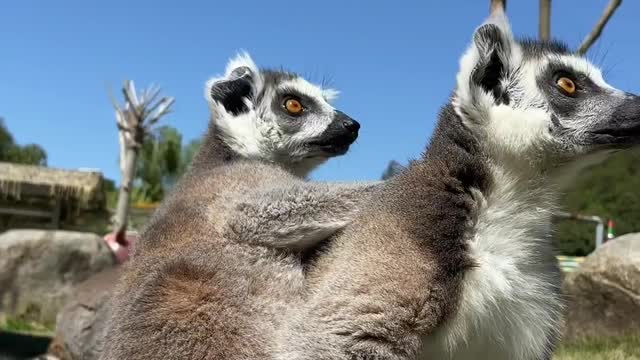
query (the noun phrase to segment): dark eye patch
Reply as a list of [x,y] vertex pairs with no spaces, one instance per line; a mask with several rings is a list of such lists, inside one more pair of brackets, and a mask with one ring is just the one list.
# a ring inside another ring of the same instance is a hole
[[551,62],[539,80],[539,86],[541,81],[548,81],[555,86],[556,81],[561,77],[567,77],[575,83],[576,87],[576,92],[575,97],[583,95],[592,95],[605,93],[605,90],[594,83],[586,74],[569,68],[565,65],[561,63],[557,63]]
[[[537,83],[540,90],[544,93],[553,112],[559,117],[560,123],[563,118],[570,118],[578,115],[577,112],[581,104],[592,101],[598,97],[607,96],[608,90],[597,85],[584,73],[574,70],[562,63],[558,62],[550,62],[546,69],[538,76]],[[568,95],[558,88],[557,81],[562,77],[566,77],[572,80],[576,87],[575,93]]]
[[311,112],[318,111],[320,108],[320,104],[313,98],[301,92],[294,88],[283,88],[278,90],[277,94],[276,94],[274,106],[278,108],[281,112],[285,112],[282,107],[285,100],[289,97],[293,97],[301,103],[304,108],[306,113]]

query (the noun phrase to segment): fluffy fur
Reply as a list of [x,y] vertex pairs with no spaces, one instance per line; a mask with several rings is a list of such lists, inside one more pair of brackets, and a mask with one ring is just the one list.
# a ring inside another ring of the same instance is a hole
[[[212,112],[212,121],[204,142],[190,169],[151,220],[138,243],[132,260],[127,264],[115,297],[113,311],[101,359],[261,359],[274,350],[273,335],[288,307],[302,299],[304,280],[301,253],[347,225],[362,201],[375,188],[374,184],[335,184],[306,182],[299,177],[324,160],[344,153],[357,136],[356,121],[336,110],[322,97],[320,89],[291,73],[259,70],[246,54],[231,61],[224,76],[209,82],[207,94]],[[293,118],[283,111],[283,100],[295,95],[309,111]]]
[[[549,359],[558,340],[563,306],[560,295],[560,276],[548,232],[560,178],[574,177],[576,168],[613,150],[640,143],[640,98],[615,89],[605,83],[598,69],[557,42],[516,41],[503,14],[498,14],[476,30],[471,46],[461,59],[454,98],[440,113],[437,128],[423,157],[387,183],[354,220],[353,224],[337,235],[309,270],[309,296],[301,308],[293,309],[285,326],[280,331],[276,359],[340,360],[355,359],[481,359],[528,360]],[[564,92],[556,83],[561,76],[573,79],[577,90],[572,94]]]

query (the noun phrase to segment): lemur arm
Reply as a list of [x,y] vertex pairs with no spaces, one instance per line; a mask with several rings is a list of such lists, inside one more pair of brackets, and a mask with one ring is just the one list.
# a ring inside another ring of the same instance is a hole
[[367,182],[346,184],[326,183],[313,183],[301,181],[292,185],[288,183],[257,190],[247,194],[233,203],[224,230],[238,241],[251,242],[268,246],[298,250],[302,251],[311,248],[343,228],[350,223],[362,204],[379,186],[383,182]]

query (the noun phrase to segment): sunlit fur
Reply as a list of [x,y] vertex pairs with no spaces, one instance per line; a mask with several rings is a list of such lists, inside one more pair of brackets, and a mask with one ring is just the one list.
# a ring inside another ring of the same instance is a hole
[[[296,176],[305,174],[322,161],[345,152],[358,135],[354,120],[328,105],[321,90],[289,72],[259,70],[246,54],[230,61],[225,76],[208,82],[207,98],[212,111],[210,126],[190,167],[148,222],[138,241],[132,258],[126,267],[109,308],[112,312],[106,327],[101,359],[106,360],[163,358],[168,360],[223,359],[231,360],[268,359],[273,347],[276,329],[286,316],[287,309],[302,300],[305,291],[304,256],[324,240],[347,226],[364,202],[377,187],[377,183],[341,183],[311,182]],[[292,117],[279,108],[291,91],[315,106],[304,116]],[[322,150],[336,145],[341,152]]]
[[[533,360],[550,359],[560,336],[563,308],[560,292],[561,278],[549,231],[559,188],[574,179],[580,168],[604,159],[611,149],[637,143],[640,99],[609,86],[603,79],[599,69],[558,42],[543,42],[515,39],[504,14],[498,13],[477,29],[470,47],[462,57],[453,98],[440,112],[437,125],[424,156],[388,182],[348,228],[337,235],[309,270],[309,297],[300,309],[294,309],[279,337],[281,345],[276,359],[315,360],[382,359]],[[560,92],[555,79],[564,72],[574,74],[585,89],[576,97]]]
[[[224,139],[233,151],[248,159],[263,159],[285,164],[296,175],[305,177],[315,168],[326,161],[328,157],[311,153],[305,142],[312,138],[321,136],[333,119],[335,108],[329,103],[337,97],[339,91],[332,89],[324,89],[291,72],[271,72],[279,76],[266,77],[264,70],[259,68],[245,51],[229,61],[224,75],[210,79],[205,85],[205,95],[212,113],[212,118]],[[292,89],[314,99],[320,106],[319,112],[305,120],[300,130],[293,133],[286,133],[281,126],[282,120],[278,114],[274,114],[271,106],[277,89]],[[229,113],[222,105],[211,98],[210,90],[217,83],[229,80],[233,70],[244,66],[252,71],[254,85],[252,93],[245,101],[248,111],[238,114]],[[288,161],[280,157],[278,155],[286,156]]]
[[[474,359],[483,354],[488,359],[536,359],[552,350],[559,332],[562,310],[559,275],[548,231],[552,213],[555,209],[556,197],[561,174],[573,177],[582,167],[592,163],[587,155],[591,148],[577,141],[590,126],[589,121],[599,121],[608,114],[600,112],[591,119],[586,110],[577,112],[572,118],[563,118],[563,125],[570,127],[575,143],[563,141],[550,132],[553,112],[537,84],[538,77],[552,60],[586,75],[598,86],[623,95],[605,82],[599,69],[583,58],[570,54],[549,52],[532,57],[513,36],[506,18],[500,14],[487,22],[500,27],[506,45],[500,57],[506,68],[500,84],[511,100],[506,104],[497,104],[494,96],[469,78],[479,62],[479,49],[474,43],[461,59],[457,87],[453,101],[456,111],[472,131],[476,132],[489,158],[489,168],[493,178],[493,190],[489,193],[475,195],[480,206],[479,214],[470,243],[470,252],[477,265],[465,277],[459,310],[455,317],[425,343],[425,353],[438,358],[453,354],[455,359]],[[435,347],[446,351],[431,351]]]

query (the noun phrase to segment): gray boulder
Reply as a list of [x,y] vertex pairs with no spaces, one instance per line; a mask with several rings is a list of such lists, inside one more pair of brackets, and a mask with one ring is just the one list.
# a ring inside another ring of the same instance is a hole
[[53,325],[57,314],[71,296],[74,286],[87,279],[92,275],[115,264],[115,260],[111,252],[102,239],[96,234],[67,231],[39,230],[11,230],[0,234],[0,314],[16,317],[45,324]]
[[577,339],[585,336],[596,337],[616,336],[634,333],[640,333],[640,233],[624,235],[609,241],[588,256],[577,271],[567,274],[564,283],[564,289],[568,302],[565,337],[569,339]]
[[120,276],[120,267],[111,267],[97,274],[77,286],[70,301],[64,307],[58,316],[55,336],[49,347],[48,354],[62,360],[69,360],[78,359],[89,360],[98,358],[102,347],[103,333],[106,327],[110,312],[112,302],[111,297]]

